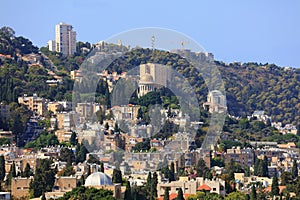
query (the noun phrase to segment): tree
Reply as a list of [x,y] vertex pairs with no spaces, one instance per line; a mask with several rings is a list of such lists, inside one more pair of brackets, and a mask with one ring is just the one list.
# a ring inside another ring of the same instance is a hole
[[86,156],[88,152],[87,147],[86,149],[85,145],[81,144],[77,144],[76,147],[76,157],[75,155],[76,159],[76,163],[83,162],[86,160]]
[[33,171],[32,173],[30,165],[31,164],[27,163],[24,171],[23,174],[24,177],[29,177],[33,175]]
[[169,174],[170,172],[169,177],[169,181],[172,182],[170,181],[175,181],[175,171],[174,162],[171,162],[170,169]]
[[72,134],[70,140],[70,144],[74,146],[78,144],[78,141],[77,136],[75,132],[72,132]]
[[164,191],[164,196],[163,200],[169,200],[169,192],[170,188],[168,187],[166,187]]
[[238,191],[237,192],[233,192],[227,195],[228,196],[224,199],[227,200],[245,200],[246,199],[246,195]]
[[75,156],[72,150],[68,148],[64,147],[62,149],[61,147],[59,159],[62,161],[64,161],[68,163],[70,165],[72,165],[72,162],[76,161],[75,160]]
[[256,200],[257,198],[256,188],[255,185],[252,185],[251,190],[250,199],[252,200]]
[[113,170],[112,182],[115,183],[122,183],[122,174],[120,170],[116,169]]
[[295,158],[293,161],[292,174],[292,176],[294,179],[298,177],[298,168],[297,161]]
[[16,171],[16,169],[15,162],[13,162],[10,168],[10,170],[8,176],[6,180],[6,184],[7,186],[12,184],[11,183],[12,178],[17,176]]
[[46,200],[45,193],[43,193],[41,200]]
[[260,161],[261,160],[257,158],[255,159],[254,170],[254,175],[257,176],[258,176],[258,172]]
[[36,169],[33,180],[30,182],[29,191],[30,197],[40,197],[43,193],[47,192],[52,191],[53,186],[55,181],[55,178],[56,170],[51,168],[52,161],[49,159],[39,159],[37,163]]
[[158,180],[158,176],[156,172],[153,173],[151,188],[152,188],[151,191],[153,198],[153,199],[157,199],[157,188]]
[[5,169],[5,160],[3,155],[1,155],[0,158],[0,181],[3,181],[5,177],[5,172],[6,174]]
[[184,200],[184,198],[182,188],[179,188],[178,190],[178,194],[176,200]]
[[16,177],[17,176],[15,163],[14,161],[12,164],[10,173],[11,177]]
[[142,108],[139,108],[138,110],[137,119],[139,120],[143,120],[143,113]]
[[250,125],[249,120],[245,118],[243,118],[239,121],[239,125],[241,129],[248,129]]
[[64,171],[59,172],[59,175],[64,176],[70,176],[75,174],[76,173],[72,165],[71,163],[70,165],[69,161],[66,166],[63,170]]
[[117,133],[120,131],[118,124],[119,123],[115,123],[114,128],[114,132]]
[[100,172],[104,173],[104,165],[101,161],[100,166]]
[[151,194],[152,182],[152,176],[151,172],[148,172],[147,180],[146,184],[146,188],[148,196],[151,198]]
[[126,189],[124,197],[124,200],[132,200],[132,195],[130,183],[131,182],[127,181]]
[[101,189],[97,189],[92,187],[87,187],[82,186],[74,188],[71,192],[66,192],[63,197],[60,198],[60,200],[68,200],[72,199],[81,200],[95,200],[99,199],[108,200],[115,200],[115,198],[113,196],[113,192],[110,190]]
[[263,165],[262,176],[264,177],[268,177],[269,176],[268,173],[268,160],[266,156],[265,155],[263,161]]
[[198,162],[196,166],[197,176],[200,177],[206,177],[209,171],[208,167],[206,166],[205,161],[201,158]]
[[279,187],[277,175],[275,174],[272,179],[271,194],[272,197],[275,196],[279,195]]
[[293,177],[291,173],[286,171],[282,173],[280,177],[281,183],[281,185],[285,186],[286,185],[292,183],[293,179]]
[[105,124],[105,129],[108,130],[109,129],[109,125],[107,121]]

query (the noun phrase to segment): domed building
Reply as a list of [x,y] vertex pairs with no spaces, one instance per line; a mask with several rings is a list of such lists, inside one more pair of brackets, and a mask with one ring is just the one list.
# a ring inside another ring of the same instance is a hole
[[93,187],[99,189],[103,189],[110,190],[113,192],[113,196],[117,199],[122,199],[123,194],[121,184],[114,184],[112,183],[112,179],[106,174],[102,172],[96,172],[91,174],[90,174],[85,181],[85,187]]
[[149,74],[145,74],[140,77],[138,92],[138,96],[140,97],[146,94],[155,90],[156,86],[153,80],[153,77]]
[[98,186],[109,185],[109,186],[113,185],[112,181],[110,177],[104,173],[100,172],[97,172],[90,174],[87,178],[85,182],[85,186],[88,187]]

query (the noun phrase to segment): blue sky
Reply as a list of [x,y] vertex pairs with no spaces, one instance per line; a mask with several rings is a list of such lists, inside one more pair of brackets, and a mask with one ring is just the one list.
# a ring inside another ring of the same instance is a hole
[[[146,1],[134,0],[120,1],[114,0],[54,0],[48,1],[28,0],[24,1],[10,0],[0,0],[0,26],[10,26],[16,31],[16,35],[21,35],[31,39],[36,46],[45,46],[49,39],[54,39],[54,28],[56,24],[62,21],[73,25],[77,35],[77,39],[94,43],[108,38],[117,33],[135,28],[150,27],[158,27],[172,29],[183,33],[194,39],[208,51],[213,53],[216,59],[226,62],[240,61],[245,62],[251,61],[265,63],[273,63],[282,66],[300,67],[300,1],[294,0],[285,1],[273,0],[235,0],[213,0],[205,1],[197,0],[193,1],[157,0]],[[180,48],[180,40],[177,47]]]

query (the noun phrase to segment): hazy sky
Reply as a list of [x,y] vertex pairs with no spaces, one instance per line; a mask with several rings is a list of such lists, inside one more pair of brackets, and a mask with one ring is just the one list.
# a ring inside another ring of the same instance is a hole
[[[77,35],[77,39],[81,41],[97,42],[101,40],[105,40],[113,35],[133,28],[154,27],[169,28],[183,33],[194,39],[208,51],[213,53],[216,59],[226,62],[239,61],[245,62],[252,61],[264,63],[268,62],[283,66],[300,67],[300,1],[296,0],[281,1],[283,0],[231,0],[227,1],[221,0],[209,0],[205,1],[197,0],[192,1],[158,0],[145,1],[137,0],[59,0],[40,1],[36,0],[0,0],[0,26],[10,26],[16,31],[16,35],[21,35],[27,37],[40,47],[45,45],[49,39],[54,39],[55,23],[64,22],[73,25]],[[180,49],[180,41],[174,41],[177,45]]]

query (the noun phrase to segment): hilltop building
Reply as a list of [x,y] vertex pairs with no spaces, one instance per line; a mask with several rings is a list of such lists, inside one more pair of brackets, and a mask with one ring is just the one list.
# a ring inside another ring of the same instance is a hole
[[168,81],[169,79],[170,81],[170,70],[166,66],[159,64],[148,63],[146,64],[141,64],[140,67],[140,76],[138,92],[138,96],[140,97],[150,92],[155,91],[155,89],[159,88],[163,86],[167,87]]
[[60,23],[55,26],[55,31],[56,35],[55,40],[50,40],[48,41],[48,45],[49,51],[54,51],[59,52],[66,56],[74,54],[76,51],[76,33],[77,32],[73,31],[73,26],[65,23]]
[[206,101],[203,105],[204,109],[210,112],[211,113],[217,112],[218,113],[223,113],[227,111],[226,98],[226,96],[221,93],[221,92],[217,90],[212,90],[214,91],[209,91],[207,98],[207,103]]

